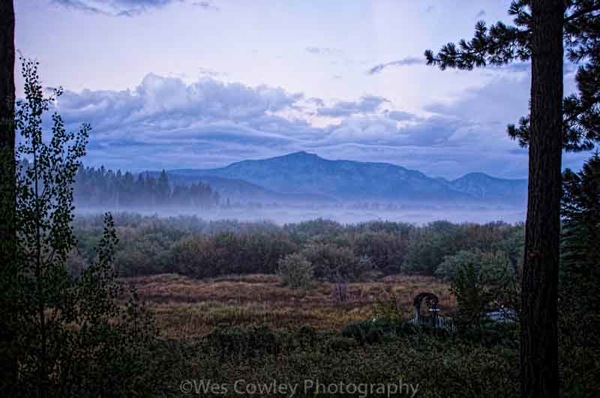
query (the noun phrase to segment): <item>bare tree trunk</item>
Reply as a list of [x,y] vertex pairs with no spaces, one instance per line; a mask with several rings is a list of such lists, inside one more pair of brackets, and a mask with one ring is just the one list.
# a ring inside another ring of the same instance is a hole
[[524,267],[522,285],[521,344],[521,380],[522,398],[559,397],[559,384],[557,313],[560,216],[562,135],[563,67],[563,23],[565,4],[564,0],[532,0],[532,73],[531,96],[531,137],[529,149],[529,178]]
[[12,0],[0,0],[0,315],[0,396],[12,396],[15,392],[17,372],[17,364],[14,345],[16,334],[15,320],[16,310],[13,302],[16,271],[16,265],[13,260],[15,237],[15,177],[14,150],[15,146],[14,109],[15,90],[14,75],[15,54],[14,39],[15,20]]
[[14,167],[15,143],[14,116],[15,94],[14,72],[15,58],[14,36],[15,20],[13,4],[13,0],[0,0],[0,154],[2,162],[0,172],[0,196],[0,210],[1,214],[0,221],[0,241],[14,241],[15,187],[15,171]]

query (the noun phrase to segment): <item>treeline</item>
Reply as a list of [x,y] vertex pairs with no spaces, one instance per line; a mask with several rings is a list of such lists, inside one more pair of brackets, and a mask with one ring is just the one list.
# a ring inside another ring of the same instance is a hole
[[[323,219],[281,226],[266,222],[248,223],[233,221],[204,221],[195,217],[182,217],[164,218],[121,213],[115,217],[120,244],[117,248],[116,259],[119,274],[123,276],[137,276],[170,272],[197,278],[213,277],[226,274],[277,273],[280,260],[291,254],[299,254],[311,263],[316,278],[326,280],[352,280],[381,276],[403,272],[417,274],[432,275],[441,272],[438,268],[451,256],[461,252],[492,253],[505,260],[510,267],[519,263],[522,244],[523,226],[498,222],[486,224],[457,224],[441,221],[422,226],[391,222],[372,222],[346,225]],[[94,216],[79,216],[74,223],[79,240],[79,253],[72,256],[72,265],[77,267],[77,258],[94,256],[92,249],[101,231],[101,218]]]
[[163,170],[157,178],[145,173],[141,173],[136,176],[130,172],[112,171],[103,167],[97,168],[81,166],[77,173],[74,194],[75,205],[79,208],[126,209],[147,209],[151,210],[168,208],[196,210],[210,208],[218,205],[219,199],[218,193],[212,190],[210,186],[200,182],[183,185],[175,185],[170,182],[167,173]]

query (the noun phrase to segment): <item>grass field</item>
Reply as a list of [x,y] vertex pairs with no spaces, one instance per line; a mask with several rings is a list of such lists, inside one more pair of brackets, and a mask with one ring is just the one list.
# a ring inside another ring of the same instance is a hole
[[408,316],[412,315],[412,298],[420,292],[427,291],[439,295],[442,314],[450,314],[455,306],[454,297],[450,294],[448,285],[430,277],[408,276],[394,276],[371,282],[349,283],[347,287],[347,300],[341,303],[334,297],[335,284],[318,282],[310,291],[292,289],[282,286],[278,276],[262,274],[224,277],[213,279],[197,280],[173,274],[164,274],[153,276],[128,279],[136,286],[141,298],[154,311],[161,334],[166,337],[183,338],[202,336],[208,334],[217,326],[236,326],[265,325],[275,329],[294,329],[303,325],[310,325],[319,330],[339,330],[351,321],[363,320],[371,316],[373,303],[379,300],[389,300],[391,293],[396,294],[398,310]]

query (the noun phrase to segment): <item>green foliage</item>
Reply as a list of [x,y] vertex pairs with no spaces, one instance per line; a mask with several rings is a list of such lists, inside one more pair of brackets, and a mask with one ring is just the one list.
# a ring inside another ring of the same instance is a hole
[[419,332],[420,328],[406,322],[392,318],[372,318],[374,319],[354,322],[346,325],[342,331],[342,336],[354,339],[361,344],[372,344],[381,342],[383,339],[412,334]]
[[[64,351],[58,343],[65,339],[63,325],[73,323],[80,317],[74,304],[79,293],[68,274],[65,265],[68,254],[76,241],[71,228],[72,214],[72,182],[78,167],[78,159],[84,155],[89,127],[84,125],[78,134],[66,132],[62,119],[56,113],[52,117],[52,137],[49,141],[43,139],[42,130],[43,115],[51,109],[53,99],[44,98],[37,72],[37,63],[23,60],[24,89],[27,100],[17,102],[16,127],[22,138],[17,148],[16,159],[31,158],[31,167],[19,167],[17,178],[16,226],[17,232],[17,261],[19,268],[19,296],[17,304],[20,311],[19,361],[24,365],[19,377],[24,386],[31,385],[43,396],[47,395],[51,384],[49,377]],[[60,88],[54,95],[60,95]]]
[[304,248],[301,252],[304,257],[313,265],[315,277],[319,279],[337,282],[347,281],[359,279],[373,268],[371,261],[368,257],[358,256],[349,247],[341,247],[333,244],[317,243],[311,243]]
[[502,250],[510,253],[513,264],[517,264],[520,259],[520,254],[522,243],[522,235],[523,227],[519,225],[512,226],[502,223],[490,223],[485,225],[467,224],[456,225],[445,222],[436,222],[411,231],[407,251],[402,268],[404,272],[433,275],[447,256],[451,256],[463,250],[497,251]]
[[171,238],[162,231],[153,231],[146,230],[142,231],[124,231],[120,234],[121,238],[120,246],[118,244],[115,260],[118,275],[123,276],[135,276],[161,273],[168,267],[170,259],[169,252],[173,244]]
[[484,314],[489,308],[489,303],[492,301],[493,297],[484,280],[485,277],[476,264],[469,262],[460,264],[452,283],[451,291],[456,296],[458,309],[456,317],[456,322],[459,327],[481,327],[484,318]]
[[500,252],[489,253],[462,251],[455,255],[447,257],[438,269],[438,275],[446,277],[451,280],[451,289],[457,300],[457,306],[456,325],[463,331],[467,329],[482,329],[486,312],[505,308],[514,310],[518,309],[518,299],[519,275],[515,273],[506,253]]
[[384,319],[393,320],[399,322],[403,320],[403,317],[398,306],[398,298],[396,294],[392,293],[386,298],[378,298],[375,302],[372,307],[372,313],[374,319]]
[[237,328],[217,329],[206,338],[208,348],[223,359],[227,359],[246,360],[258,356],[266,354],[274,354],[278,353],[280,349],[280,345],[274,333],[266,327],[256,326],[247,331]]
[[212,236],[198,236],[185,238],[175,244],[171,252],[170,264],[174,268],[166,270],[200,278],[229,274],[268,273],[276,273],[279,259],[294,251],[295,246],[286,236],[279,234],[237,234],[230,232],[216,234]]
[[[51,120],[52,125],[50,138],[44,135],[44,115],[52,109],[54,98],[45,98],[35,62],[23,60],[23,71],[25,100],[17,103],[16,126],[21,136],[16,154],[18,162],[16,217],[18,278],[14,303],[19,315],[17,322],[19,332],[14,348],[19,364],[18,379],[11,394],[24,397],[129,395],[134,391],[144,391],[145,386],[135,368],[140,362],[140,354],[152,335],[152,324],[134,296],[124,313],[117,300],[122,296],[122,286],[116,281],[114,271],[114,251],[118,241],[112,217],[105,214],[103,231],[92,262],[80,261],[77,267],[68,268],[68,258],[72,257],[76,241],[72,227],[73,213],[73,185],[80,159],[85,153],[89,127],[85,124],[78,133],[66,132],[61,116],[53,114]],[[56,97],[62,93],[60,89],[55,92]]]
[[444,245],[443,239],[432,234],[428,234],[428,231],[422,230],[418,230],[411,236],[402,268],[403,272],[429,275],[433,274],[436,268],[447,254],[451,253],[450,248]]
[[[390,222],[375,222],[344,226],[323,220],[283,226],[258,222],[241,222],[228,220],[208,221],[188,216],[164,218],[123,213],[117,213],[115,217],[116,228],[121,239],[116,249],[116,266],[120,276],[134,276],[172,272],[199,278],[211,277],[228,274],[261,273],[277,273],[279,260],[292,253],[311,254],[314,267],[322,266],[315,273],[317,278],[338,282],[338,266],[342,278],[353,279],[393,274],[402,271],[433,275],[445,256],[456,254],[459,250],[505,251],[514,266],[518,266],[522,258],[523,226],[493,223],[483,225],[438,223],[420,227]],[[91,215],[79,215],[75,220],[75,229],[78,240],[78,250],[81,256],[91,259],[102,231],[102,218]]]
[[284,285],[294,288],[309,289],[312,285],[313,282],[314,270],[311,262],[306,259],[302,253],[295,253],[294,254],[290,254],[280,260],[278,272],[282,279]]
[[[199,342],[180,342],[181,349],[170,348],[171,352],[181,351],[185,353],[179,362],[167,371],[174,376],[169,386],[170,395],[179,395],[179,381],[187,379],[211,380],[222,383],[243,379],[249,382],[269,383],[273,380],[300,385],[295,396],[308,397],[316,395],[314,390],[304,391],[302,387],[305,380],[317,380],[321,383],[397,383],[400,378],[403,382],[420,385],[416,396],[427,397],[518,397],[518,353],[517,349],[499,346],[485,347],[472,342],[445,339],[421,333],[395,335],[391,332],[369,344],[362,344],[355,338],[328,332],[317,333],[310,345],[296,344],[299,335],[297,331],[285,332],[251,328],[247,330],[239,329],[219,332],[219,337],[211,335]],[[394,327],[381,324],[378,330],[390,330]],[[223,351],[214,347],[220,344],[227,348]],[[319,393],[318,396],[340,396]]]
[[581,172],[575,173],[570,170],[565,171],[563,179],[563,198],[562,205],[563,227],[560,278],[560,298],[559,302],[561,350],[565,371],[566,384],[570,386],[567,390],[567,395],[575,397],[586,396],[594,396],[600,394],[600,385],[597,381],[600,376],[600,344],[597,338],[597,333],[600,328],[600,311],[597,306],[600,301],[600,287],[597,282],[600,278],[600,252],[597,246],[600,239],[600,156],[596,154],[584,164]]
[[383,231],[372,232],[368,231],[354,234],[352,241],[352,246],[357,255],[370,258],[373,264],[374,269],[378,270],[384,274],[389,274],[398,273],[406,255],[408,248],[408,231],[400,231],[391,232]]

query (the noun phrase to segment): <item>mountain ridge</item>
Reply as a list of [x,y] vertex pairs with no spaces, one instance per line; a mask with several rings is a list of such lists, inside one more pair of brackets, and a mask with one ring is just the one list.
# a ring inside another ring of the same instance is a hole
[[265,159],[242,160],[220,168],[206,169],[178,169],[167,171],[172,177],[190,180],[217,178],[229,180],[240,180],[279,195],[289,196],[304,195],[325,200],[350,201],[372,200],[383,201],[458,204],[475,202],[522,204],[526,195],[526,180],[497,178],[481,172],[472,172],[453,180],[430,177],[419,171],[388,163],[324,159],[316,154],[300,151]]

